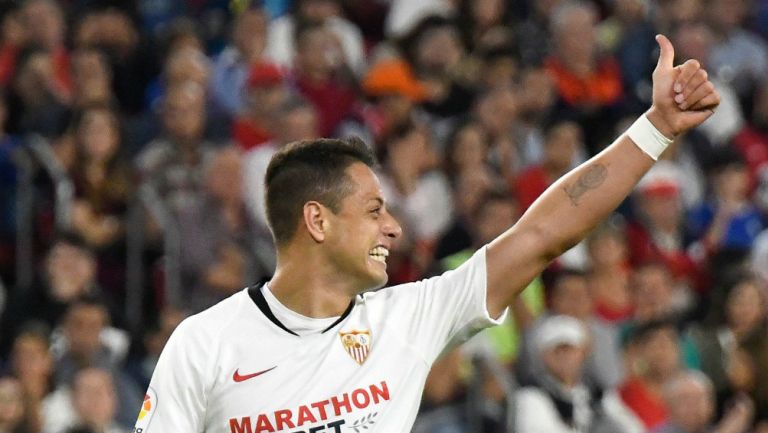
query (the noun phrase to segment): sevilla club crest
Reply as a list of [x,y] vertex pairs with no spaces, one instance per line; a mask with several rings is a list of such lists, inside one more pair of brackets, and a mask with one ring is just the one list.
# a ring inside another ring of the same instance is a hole
[[353,359],[360,365],[362,365],[368,356],[371,346],[372,339],[370,331],[366,330],[356,330],[349,332],[340,332],[340,337],[343,347]]

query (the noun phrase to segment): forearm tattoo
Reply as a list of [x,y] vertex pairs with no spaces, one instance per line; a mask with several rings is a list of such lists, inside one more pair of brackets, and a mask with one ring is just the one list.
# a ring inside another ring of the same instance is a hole
[[581,174],[574,184],[566,186],[563,189],[573,205],[577,207],[582,196],[590,190],[598,188],[605,180],[607,176],[607,168],[605,165],[598,163],[593,163]]

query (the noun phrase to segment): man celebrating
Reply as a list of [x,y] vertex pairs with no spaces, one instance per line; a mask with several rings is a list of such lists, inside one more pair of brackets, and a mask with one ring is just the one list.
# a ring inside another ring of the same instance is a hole
[[378,180],[371,167],[376,163],[368,148],[358,140],[318,140],[293,143],[275,154],[265,175],[267,212],[277,249],[277,269],[271,282],[244,290],[180,324],[161,355],[139,415],[134,433],[391,432],[409,432],[416,415],[425,379],[434,360],[453,339],[497,323],[514,297],[555,257],[578,241],[620,203],[673,138],[709,118],[720,97],[695,59],[673,68],[673,47],[664,36],[657,37],[661,52],[653,78],[653,104],[647,113],[609,147],[553,184],[514,225],[457,269],[431,279],[370,292],[386,283],[386,259],[393,242],[402,230],[387,209]]

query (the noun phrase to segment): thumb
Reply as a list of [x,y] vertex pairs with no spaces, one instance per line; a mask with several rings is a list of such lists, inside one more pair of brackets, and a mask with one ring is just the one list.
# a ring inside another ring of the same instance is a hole
[[668,70],[673,68],[674,54],[674,49],[672,44],[666,36],[660,34],[656,36],[656,40],[660,48],[660,52],[656,69],[661,70],[667,69]]

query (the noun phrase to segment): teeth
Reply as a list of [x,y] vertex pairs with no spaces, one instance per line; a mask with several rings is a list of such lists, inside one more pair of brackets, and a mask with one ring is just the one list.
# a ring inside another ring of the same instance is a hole
[[381,246],[377,246],[370,251],[369,254],[371,257],[373,259],[380,262],[385,263],[386,261],[387,256],[389,255],[389,251],[385,248]]

